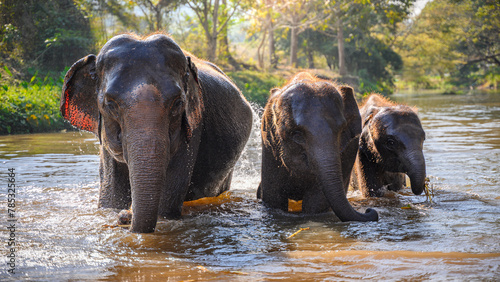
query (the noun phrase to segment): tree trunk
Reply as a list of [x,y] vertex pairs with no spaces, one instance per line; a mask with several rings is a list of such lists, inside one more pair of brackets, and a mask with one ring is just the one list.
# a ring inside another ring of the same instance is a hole
[[290,64],[292,67],[296,67],[297,65],[297,59],[298,39],[298,32],[297,27],[292,27],[291,30],[290,57]]
[[155,8],[156,16],[156,30],[154,31],[158,31],[162,29],[162,24],[161,22],[162,20],[161,7],[156,6]]
[[277,66],[277,60],[275,52],[275,48],[274,29],[274,23],[272,19],[272,9],[269,9],[267,17],[268,19],[268,25],[269,45],[269,51],[270,69],[275,69]]
[[[222,28],[221,32],[222,36],[218,36],[221,38],[220,43],[219,58],[223,60],[227,60],[227,61],[230,65],[234,67],[235,71],[240,69],[240,65],[232,55],[229,48],[228,31],[228,24],[227,24]],[[227,8],[226,7],[222,12],[221,18],[221,22],[223,22],[227,20],[228,16],[227,12]],[[227,0],[222,0],[223,6],[227,7]]]
[[265,44],[267,34],[267,30],[264,30],[264,32],[262,40],[258,47],[257,52],[259,68],[262,69],[264,69],[265,65],[264,64],[264,50],[261,49],[264,47],[264,42]]
[[314,69],[315,67],[314,63],[314,59],[313,52],[311,48],[307,47],[307,52],[308,66],[310,69]]
[[345,67],[344,42],[343,29],[343,25],[341,17],[338,17],[337,24],[337,32],[338,46],[339,66],[339,75],[344,77],[347,73],[346,66]]
[[215,0],[214,5],[213,15],[212,22],[212,32],[207,36],[208,42],[208,60],[211,61],[215,61],[217,52],[217,44],[218,32],[217,27],[219,19],[218,18],[218,13],[220,0]]

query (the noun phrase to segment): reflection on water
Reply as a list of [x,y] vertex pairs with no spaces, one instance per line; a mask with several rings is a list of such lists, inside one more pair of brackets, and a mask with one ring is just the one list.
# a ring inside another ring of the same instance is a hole
[[[230,195],[216,202],[184,207],[182,220],[160,220],[154,234],[132,234],[123,229],[105,227],[115,222],[117,211],[97,209],[98,189],[98,170],[97,141],[91,134],[71,132],[67,133],[8,136],[0,136],[1,179],[7,179],[7,168],[16,168],[18,225],[17,275],[8,275],[5,265],[0,269],[0,277],[16,280],[92,279],[113,280],[206,280],[247,281],[280,279],[301,281],[366,279],[385,280],[494,280],[500,276],[500,196],[498,170],[500,158],[500,95],[477,94],[462,96],[420,95],[395,95],[395,100],[418,106],[427,138],[424,147],[428,171],[435,194],[432,205],[422,196],[414,196],[408,189],[400,193],[388,193],[387,197],[378,199],[363,199],[357,191],[348,193],[355,208],[376,207],[381,221],[366,223],[341,223],[332,213],[310,216],[265,210],[255,198],[260,172],[260,140],[257,121],[252,137],[236,170]],[[6,192],[0,195],[1,214],[0,233],[6,239]],[[310,228],[287,240],[289,235],[306,226]],[[411,209],[400,209],[410,203]]]

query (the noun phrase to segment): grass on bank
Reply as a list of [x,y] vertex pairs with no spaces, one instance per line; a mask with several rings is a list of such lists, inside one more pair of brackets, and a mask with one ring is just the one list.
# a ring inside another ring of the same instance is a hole
[[282,75],[256,71],[244,70],[245,71],[231,72],[226,73],[233,81],[238,87],[249,102],[255,103],[263,107],[267,101],[269,94],[271,89],[282,86],[286,82],[286,78]]
[[16,85],[12,86],[4,86],[0,88],[1,103],[0,104],[0,134],[9,134],[34,133],[56,131],[70,128],[69,124],[65,123],[59,111],[59,103],[61,87],[54,85],[31,85],[27,86]]
[[71,126],[63,120],[59,111],[59,105],[61,89],[63,82],[64,76],[67,70],[57,74],[49,73],[44,77],[38,77],[38,71],[30,69],[26,71],[31,74],[29,80],[24,81],[14,78],[20,76],[20,73],[13,74],[16,70],[10,70],[5,64],[0,70],[0,135],[30,133],[49,132],[72,128]]

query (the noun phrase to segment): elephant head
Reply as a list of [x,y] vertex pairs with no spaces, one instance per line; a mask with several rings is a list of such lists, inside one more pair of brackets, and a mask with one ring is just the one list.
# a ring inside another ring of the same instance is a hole
[[[306,72],[296,76],[294,80],[282,89],[275,90],[265,109],[262,126],[263,144],[265,158],[272,157],[277,160],[275,165],[286,171],[278,172],[263,166],[261,188],[263,201],[274,201],[265,196],[268,190],[288,190],[283,197],[294,198],[304,198],[304,202],[308,201],[308,190],[319,189],[338,218],[343,221],[375,221],[379,219],[376,210],[369,209],[363,214],[355,211],[346,198],[346,190],[354,161],[356,156],[359,137],[361,130],[361,120],[352,88],[348,87],[337,87],[332,83],[317,79]],[[268,179],[281,173],[286,175],[286,187],[274,188]],[[267,151],[272,151],[272,156],[267,156]]]
[[363,129],[361,136],[360,147],[361,153],[365,154],[370,160],[381,168],[381,170],[394,173],[404,173],[409,176],[413,193],[417,195],[421,194],[425,187],[426,168],[425,159],[423,153],[423,143],[425,139],[425,133],[416,112],[410,107],[404,105],[378,106],[371,105],[366,110]]
[[192,61],[171,38],[161,34],[155,34],[143,39],[133,35],[123,35],[115,37],[105,44],[97,56],[89,55],[75,63],[68,72],[65,78],[60,108],[64,118],[77,128],[95,133],[98,137],[103,147],[117,162],[127,164],[129,173],[133,216],[131,227],[132,232],[153,232],[157,221],[159,201],[162,189],[168,189],[166,174],[171,159],[181,147],[189,143],[193,132],[200,125],[203,106],[196,68]]

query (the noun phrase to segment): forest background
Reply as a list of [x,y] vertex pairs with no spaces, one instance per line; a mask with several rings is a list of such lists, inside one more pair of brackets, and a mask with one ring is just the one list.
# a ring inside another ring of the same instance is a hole
[[307,70],[322,78],[349,84],[361,95],[376,91],[388,95],[396,91],[430,89],[453,94],[472,89],[497,89],[500,78],[500,3],[496,0],[286,0],[21,0],[0,0],[0,134],[45,132],[71,128],[62,119],[59,112],[59,98],[65,73],[74,62],[90,53],[97,54],[108,39],[120,33],[131,32],[142,35],[160,31],[170,34],[183,49],[219,65],[235,82],[250,102],[265,105],[270,88],[282,86],[298,70]]

